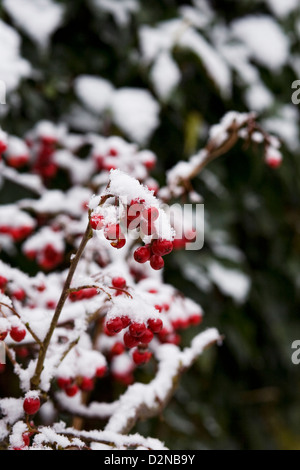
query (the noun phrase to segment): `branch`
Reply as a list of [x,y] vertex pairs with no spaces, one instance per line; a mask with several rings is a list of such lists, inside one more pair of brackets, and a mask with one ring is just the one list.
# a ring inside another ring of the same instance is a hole
[[105,430],[117,432],[123,434],[129,433],[138,420],[152,417],[160,414],[167,405],[173,395],[179,380],[184,371],[191,366],[197,357],[208,347],[212,344],[223,340],[217,330],[212,328],[196,336],[193,340],[190,347],[181,351],[175,346],[170,344],[160,345],[156,348],[155,355],[159,361],[157,375],[149,384],[144,384],[138,383],[131,386],[127,390],[118,401],[118,406],[112,415],[106,426]]
[[71,283],[76,269],[79,261],[88,242],[93,235],[93,232],[90,225],[90,221],[89,220],[86,230],[79,247],[77,252],[74,258],[72,259],[70,267],[62,292],[55,311],[47,334],[42,345],[41,345],[34,375],[31,380],[31,388],[36,389],[39,387],[41,374],[42,374],[44,363],[48,348],[55,329],[57,325],[59,318],[65,303],[68,297]]
[[[183,161],[178,162],[168,173],[167,178],[168,189],[171,196],[176,196],[181,195],[191,190],[191,180],[197,176],[211,161],[229,152],[241,137],[250,143],[255,133],[260,135],[261,142],[269,146],[271,142],[271,136],[262,129],[260,125],[256,122],[256,116],[254,113],[242,114],[243,113],[230,112],[225,115],[219,124],[211,128],[210,138],[205,148],[190,158],[189,162]],[[165,188],[161,189],[162,194]]]

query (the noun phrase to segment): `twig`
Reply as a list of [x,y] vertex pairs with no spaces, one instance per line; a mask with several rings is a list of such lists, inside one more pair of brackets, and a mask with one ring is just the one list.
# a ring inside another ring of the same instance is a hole
[[69,291],[72,280],[79,261],[88,242],[92,238],[93,234],[90,224],[90,219],[89,221],[86,230],[79,247],[77,252],[74,258],[72,259],[70,267],[62,292],[55,311],[48,331],[43,343],[41,345],[38,358],[36,367],[35,372],[31,380],[31,388],[36,389],[39,387],[41,374],[42,374],[45,359],[50,342],[59,319],[61,313],[68,296]]
[[[25,325],[27,329],[35,341],[41,346],[42,344],[41,340],[38,337],[31,328],[28,322]],[[4,303],[0,302],[0,305],[6,307],[13,312],[15,316],[17,316],[22,322],[22,318],[21,317],[14,308]],[[5,316],[5,315],[1,310],[2,315]]]

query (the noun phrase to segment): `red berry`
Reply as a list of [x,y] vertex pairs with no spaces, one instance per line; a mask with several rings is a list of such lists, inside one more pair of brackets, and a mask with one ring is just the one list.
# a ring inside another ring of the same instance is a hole
[[200,324],[202,320],[202,316],[199,314],[194,314],[189,317],[189,324],[192,325],[198,325]]
[[67,396],[72,397],[76,395],[78,393],[79,389],[77,385],[75,384],[70,384],[72,385],[68,385],[65,389],[65,394],[66,392]]
[[140,343],[145,344],[149,344],[152,340],[154,335],[153,334],[153,333],[150,329],[146,329],[145,331],[139,339],[140,339]]
[[106,366],[101,366],[103,367],[99,367],[96,369],[96,373],[95,374],[97,378],[101,378],[105,375],[107,368],[106,370]]
[[0,289],[1,289],[5,288],[8,281],[5,277],[1,276],[0,277]]
[[8,157],[7,161],[8,165],[14,168],[20,168],[28,163],[29,159],[29,156],[27,155],[23,155],[25,156],[12,156]]
[[152,255],[150,259],[150,263],[151,267],[155,270],[159,270],[163,268],[164,266],[164,261],[162,257],[157,255]]
[[100,230],[103,228],[104,224],[104,218],[102,215],[98,214],[94,214],[91,218],[90,221],[92,229],[96,230]]
[[88,377],[83,377],[81,382],[80,387],[82,391],[92,391],[94,388],[94,383],[93,379],[92,379]]
[[28,348],[24,347],[19,347],[17,348],[16,349],[16,353],[17,357],[21,358],[22,359],[27,358],[29,356],[29,352]]
[[28,447],[30,444],[30,434],[28,433],[24,433],[23,432],[22,437],[23,440],[24,446]]
[[109,151],[109,155],[113,157],[118,156],[118,150],[114,148],[111,148]]
[[111,349],[111,354],[114,355],[119,355],[123,353],[125,349],[124,346],[124,344],[120,342],[116,342]]
[[142,213],[142,217],[149,223],[151,223],[157,220],[159,216],[159,210],[155,207],[149,207],[151,208],[144,209]]
[[58,387],[64,390],[65,389],[72,384],[72,379],[70,378],[66,378],[60,377],[57,379],[57,383]]
[[111,319],[106,322],[106,327],[109,332],[115,334],[119,333],[123,328],[123,325],[122,321],[120,317],[116,317],[116,318]]
[[168,240],[164,240],[158,239],[159,240],[154,240],[151,247],[154,255],[163,256],[164,256],[170,253],[173,249],[173,242]]
[[77,291],[71,292],[69,295],[69,299],[73,302],[77,301],[82,299],[84,294],[83,292],[84,292],[83,290],[79,290]]
[[7,148],[7,144],[5,142],[1,141],[0,142],[0,155],[4,152],[5,152]]
[[130,325],[131,321],[129,317],[125,315],[126,316],[122,316],[121,318],[123,326],[123,328],[125,328]]
[[129,330],[130,334],[134,337],[136,338],[140,338],[142,336],[146,329],[146,327],[145,323],[142,323],[134,322],[130,325]]
[[87,298],[88,299],[93,297],[97,295],[98,293],[98,292],[97,288],[87,288],[83,290],[83,298]]
[[123,234],[122,233],[122,238],[120,238],[120,239],[113,242],[111,242],[111,246],[115,248],[120,249],[124,247],[126,243],[126,240]]
[[55,309],[56,307],[56,302],[52,300],[48,300],[50,301],[47,301],[46,306],[48,309]]
[[7,336],[8,332],[9,331],[3,331],[1,332],[0,333],[0,341],[4,341]]
[[152,353],[148,351],[141,351],[137,349],[133,352],[132,358],[136,365],[141,365],[147,363],[151,358],[152,357]]
[[136,249],[134,253],[134,259],[139,263],[143,263],[147,262],[150,258],[151,256],[151,252],[149,244]]
[[22,289],[18,289],[18,290],[13,292],[12,295],[12,297],[19,301],[23,301],[25,299],[26,295],[24,290]]
[[25,254],[28,259],[32,261],[35,260],[36,256],[37,256],[37,252],[33,250],[29,250],[25,251]]
[[158,333],[162,330],[163,326],[163,322],[161,319],[157,318],[158,319],[149,319],[148,322],[148,328],[154,333]]
[[122,277],[115,277],[112,279],[112,283],[113,287],[123,289],[126,287],[126,280]]
[[10,330],[10,335],[12,339],[16,342],[20,342],[25,338],[26,334],[26,330],[18,327],[12,327],[11,332]]
[[40,407],[40,399],[37,397],[28,397],[27,399],[26,397],[23,403],[23,408],[26,414],[30,415],[34,415],[35,414],[39,411]]
[[139,343],[139,339],[134,337],[128,332],[127,331],[124,335],[124,338],[123,338],[125,346],[130,349],[138,345]]

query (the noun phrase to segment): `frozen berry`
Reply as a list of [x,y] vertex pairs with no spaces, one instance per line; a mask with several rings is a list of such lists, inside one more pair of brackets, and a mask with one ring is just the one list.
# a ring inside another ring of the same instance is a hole
[[70,378],[59,377],[57,380],[57,384],[59,388],[64,390],[67,387],[71,385],[72,381]]
[[150,329],[146,329],[144,333],[143,333],[139,339],[140,339],[140,343],[145,344],[147,344],[151,342],[153,338],[153,333]]
[[131,321],[129,317],[125,315],[121,317],[122,325],[123,323],[123,328],[125,328],[130,325]]
[[134,337],[128,332],[127,331],[124,335],[124,338],[123,338],[125,346],[130,349],[138,345],[139,343],[139,339],[135,337]]
[[130,334],[134,337],[137,338],[141,337],[145,331],[146,330],[146,326],[145,323],[142,323],[134,322],[130,325],[129,330]]
[[37,397],[28,397],[27,399],[26,397],[23,403],[23,408],[26,414],[30,415],[34,415],[35,414],[39,411],[40,407],[40,399]]
[[134,253],[134,259],[139,263],[145,263],[150,259],[151,255],[151,251],[149,245],[145,245],[147,246],[143,246],[136,249]]
[[124,346],[124,344],[120,342],[116,342],[111,349],[111,354],[114,355],[119,355],[123,353],[125,349]]
[[3,331],[1,332],[0,333],[0,341],[4,341],[7,336],[8,332],[9,331]]
[[109,332],[115,334],[119,332],[123,329],[123,325],[122,321],[120,317],[116,317],[116,318],[111,319],[106,322],[106,327]]
[[148,328],[154,333],[158,333],[162,330],[163,324],[162,320],[158,318],[156,319],[149,319],[148,322]]
[[30,444],[30,433],[26,433],[28,432],[24,433],[23,432],[22,437],[23,440],[24,446],[28,447]]
[[7,282],[8,282],[6,278],[2,276],[0,276],[0,289],[2,289],[6,287]]
[[111,242],[111,246],[115,248],[120,249],[124,247],[126,243],[126,240],[123,234],[122,233],[122,238],[119,239],[115,241]]
[[159,270],[163,268],[164,266],[164,261],[162,257],[157,255],[152,255],[150,259],[150,263],[151,267],[155,270]]
[[136,365],[142,365],[146,363],[151,359],[152,355],[152,353],[148,351],[141,351],[137,349],[133,352],[132,358]]
[[16,342],[20,342],[25,338],[26,334],[26,330],[18,327],[12,327],[11,332],[10,330],[10,335],[12,339]]
[[24,290],[23,289],[19,289],[17,290],[12,293],[12,297],[19,301],[23,301],[24,300],[26,295]]
[[159,240],[154,240],[151,247],[154,255],[163,256],[164,256],[170,253],[173,249],[173,242],[168,240],[164,240],[158,239]]
[[68,385],[65,389],[65,394],[66,392],[67,396],[72,397],[76,395],[78,393],[79,389],[77,385],[75,384],[70,384],[72,385]]
[[126,286],[126,280],[122,277],[115,277],[112,279],[112,283],[113,287],[121,289],[124,289]]
[[82,391],[92,391],[94,388],[94,383],[93,379],[92,379],[88,377],[83,377],[81,382],[80,387]]
[[106,370],[106,366],[101,366],[96,369],[96,373],[95,374],[97,378],[101,378],[105,375],[107,368]]

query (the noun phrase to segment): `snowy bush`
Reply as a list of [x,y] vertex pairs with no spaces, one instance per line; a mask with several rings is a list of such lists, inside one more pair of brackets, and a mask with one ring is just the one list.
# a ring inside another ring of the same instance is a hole
[[[203,313],[201,307],[164,282],[160,272],[164,265],[163,257],[171,253],[174,248],[184,248],[186,241],[176,236],[176,231],[157,197],[158,183],[150,179],[149,172],[155,166],[156,156],[119,138],[69,134],[66,129],[47,122],[40,122],[23,140],[1,133],[2,154],[1,173],[4,178],[13,178],[16,184],[30,186],[34,177],[37,198],[19,200],[16,204],[2,205],[0,211],[0,240],[9,257],[19,251],[39,270],[35,276],[29,276],[20,269],[1,261],[0,336],[5,343],[7,356],[18,379],[23,398],[6,397],[0,401],[2,416],[0,431],[2,446],[13,449],[28,448],[91,448],[99,443],[114,448],[141,448],[163,449],[163,444],[157,440],[129,434],[137,421],[158,414],[167,405],[179,377],[210,344],[222,341],[216,328],[207,329],[194,337],[189,347],[180,349],[180,330],[200,324]],[[178,163],[168,174],[167,186],[161,190],[165,200],[192,192],[187,183],[212,160],[233,146],[239,138],[264,144],[267,164],[277,168],[281,161],[278,140],[262,131],[252,115],[230,112],[219,124],[212,128],[207,146],[187,162]],[[114,401],[97,401],[97,391],[106,377],[126,385],[125,391]],[[134,370],[150,361],[157,365],[148,384],[135,382]],[[75,417],[99,419],[107,422],[103,429],[91,432],[85,431],[76,422]],[[69,183],[69,190],[53,189],[57,172],[64,172],[64,181]],[[58,419],[62,411],[74,417],[72,427]],[[88,154],[84,161],[80,159],[80,151],[88,147]],[[38,413],[40,425],[32,418]]]
[[[218,356],[222,378],[210,392],[231,423],[231,409],[224,406],[224,397],[245,389],[230,373],[247,365],[250,377],[260,373],[260,354],[269,359],[268,341],[257,342],[254,330],[278,339],[278,330],[281,280],[300,283],[293,252],[286,261],[286,235],[277,222],[287,216],[293,222],[295,173],[293,165],[285,165],[282,172],[271,171],[280,166],[283,152],[297,167],[296,152],[299,146],[299,114],[291,102],[290,83],[299,77],[299,50],[300,20],[297,0],[225,1],[223,9],[205,0],[148,2],[136,0],[73,0],[4,0],[0,10],[0,37],[4,46],[1,51],[0,79],[6,83],[7,106],[0,106],[1,125],[0,134],[0,340],[5,342],[7,366],[0,366],[0,447],[6,449],[165,449],[164,436],[152,428],[143,428],[140,423],[162,413],[167,407],[181,378],[207,347],[226,338],[230,359]],[[196,229],[172,203],[200,203],[205,201],[205,250],[188,256],[184,248],[198,236]],[[167,415],[173,434],[180,429],[186,436],[185,445],[198,445],[198,437],[191,423],[194,410],[192,402],[181,415],[181,404]],[[202,407],[200,420],[211,439],[216,437],[222,417],[215,418],[210,408]],[[199,369],[181,402],[198,399]],[[208,163],[229,152],[232,158],[220,160],[207,170]],[[199,326],[203,320],[202,299],[206,305],[205,327]],[[231,393],[219,392],[231,382]],[[262,243],[264,255],[255,251]],[[277,277],[267,267],[274,264]],[[244,316],[241,306],[252,311]],[[272,168],[265,170],[261,158]],[[274,253],[282,253],[277,264]],[[239,430],[231,433],[239,440]]]

